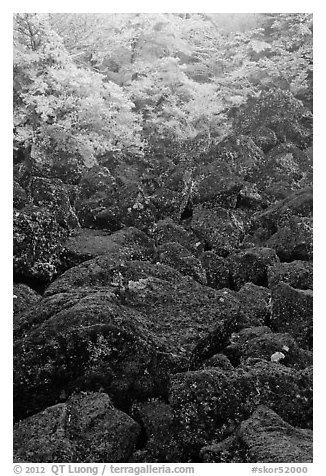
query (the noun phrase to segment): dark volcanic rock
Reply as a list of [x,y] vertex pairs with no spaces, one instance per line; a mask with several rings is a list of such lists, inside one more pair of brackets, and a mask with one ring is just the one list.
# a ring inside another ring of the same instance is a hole
[[268,268],[268,286],[271,288],[275,287],[280,281],[282,281],[297,289],[313,289],[313,264],[309,262],[305,261],[298,261],[300,260],[287,263],[279,263],[275,265]]
[[278,230],[280,228],[287,225],[291,220],[304,218],[308,219],[312,216],[313,206],[313,195],[311,187],[307,187],[292,194],[286,198],[269,207],[266,211],[257,213],[252,217],[250,235],[246,237],[246,240],[261,244],[262,245],[268,241]]
[[229,287],[230,283],[230,274],[229,267],[225,259],[219,256],[212,251],[205,251],[200,257],[203,267],[206,273],[207,285],[213,288],[220,289]]
[[234,368],[228,358],[223,354],[218,353],[203,362],[202,363],[200,367],[201,368],[205,369],[206,368],[218,368],[226,371],[229,370],[233,370]]
[[153,401],[135,403],[132,407],[131,412],[132,417],[141,425],[144,430],[146,440],[146,444],[144,448],[134,453],[132,458],[132,462],[175,462],[179,461],[176,451],[175,440],[176,437],[172,409],[169,405],[159,400],[151,400]]
[[235,431],[233,435],[218,443],[213,443],[201,449],[200,454],[204,463],[303,463],[312,462],[312,431],[308,429],[298,429],[288,424],[273,411],[264,405],[260,405],[251,416],[249,419],[241,423],[239,429]]
[[196,190],[194,196],[194,203],[209,203],[226,207],[235,208],[238,195],[243,185],[243,181],[234,172],[228,163],[218,160],[207,165],[201,166],[197,169],[195,178],[196,184]]
[[80,226],[77,216],[71,206],[68,193],[66,187],[60,179],[49,179],[42,177],[33,177],[30,186],[31,194],[34,205],[41,207],[46,207],[53,215],[58,223],[64,227],[77,228]]
[[120,253],[127,259],[131,259],[134,257],[137,259],[146,259],[151,260],[154,255],[154,246],[151,240],[142,232],[136,228],[130,227],[121,230],[112,234],[104,230],[79,229],[73,232],[69,237],[64,244],[64,248],[61,256],[62,260],[67,268],[74,266],[100,255],[113,256]]
[[210,209],[200,205],[194,207],[191,227],[194,232],[198,236],[199,240],[203,242],[206,249],[215,251],[219,256],[226,256],[231,252],[238,247],[243,236],[243,225],[232,212],[224,208],[218,207]]
[[303,369],[312,365],[312,353],[304,350],[299,347],[295,340],[290,334],[273,333],[269,333],[258,337],[250,339],[240,346],[241,361],[244,362],[249,358],[257,358],[269,361],[274,361],[286,366],[298,369]]
[[[16,418],[31,414],[59,401],[62,392],[68,395],[77,390],[98,390],[102,388],[108,393],[122,406],[128,405],[130,401],[136,397],[149,397],[164,393],[170,370],[174,365],[181,370],[180,362],[166,353],[164,343],[150,331],[147,320],[139,313],[114,302],[114,297],[107,291],[98,291],[85,296],[76,296],[77,299],[66,302],[62,310],[52,311],[52,316],[39,325],[28,331],[25,323],[25,335],[15,340],[14,353],[15,357],[14,396],[14,403]],[[37,315],[38,309],[34,307],[33,314],[34,321],[42,317]],[[40,310],[44,318],[44,308],[40,302]]]
[[281,282],[272,289],[272,306],[271,325],[272,329],[278,332],[287,332],[291,334],[303,348],[312,349],[313,308],[313,292],[310,290],[302,290],[296,289],[285,283]]
[[311,430],[295,428],[289,424],[269,408],[263,406],[259,406],[248,420],[241,423],[238,435],[240,441],[247,451],[248,458],[248,462],[261,463],[312,463],[313,441],[313,435]]
[[159,262],[163,264],[167,265],[178,270],[181,274],[191,276],[197,281],[202,284],[207,284],[206,275],[205,269],[204,269],[200,260],[192,255],[191,252],[178,243],[174,242],[170,242],[162,245],[158,247],[157,252],[157,257]]
[[26,205],[30,202],[30,199],[24,189],[18,182],[14,181],[13,184],[13,207],[18,210],[22,209]]
[[270,307],[270,300],[271,296],[270,292],[267,288],[250,283],[247,283],[241,287],[237,295],[238,298],[241,304],[241,313],[243,317],[239,323],[239,327],[248,327],[263,326],[269,322],[271,310]]
[[[155,253],[153,241],[144,233],[136,228],[129,227],[109,235],[97,234],[97,232],[83,231],[78,232],[65,242],[65,247],[62,253],[62,259],[67,265],[82,263],[68,270],[47,289],[47,295],[63,292],[73,288],[78,288],[90,286],[104,286],[109,283],[116,277],[119,272],[119,265],[125,261],[130,260],[145,260],[151,261],[154,257]],[[90,255],[95,255],[96,252],[96,257],[87,261],[83,260],[90,258]],[[89,238],[84,241],[84,237]]]
[[267,405],[293,426],[308,427],[311,423],[312,393],[312,374],[307,371],[296,371],[274,363],[259,362],[252,368],[246,367],[237,369],[232,372],[213,369],[195,371],[175,375],[172,379],[170,398],[170,403],[173,409],[176,425],[181,436],[179,444],[187,456],[194,457],[201,448],[213,440],[221,441],[232,433],[239,422],[249,417],[259,403]]
[[136,398],[147,398],[166,394],[170,375],[223,349],[237,325],[239,314],[239,303],[230,290],[217,291],[202,285],[166,266],[154,265],[144,261],[122,261],[104,255],[69,270],[47,289],[46,297],[32,309],[19,316],[15,332],[15,404],[17,416],[36,411],[57,402],[63,389],[67,394],[80,390],[97,390],[101,387],[122,405],[127,405]]
[[114,408],[108,396],[103,393],[81,393],[72,396],[66,402],[53,406],[18,423],[14,427],[14,457],[16,461],[24,461],[37,463],[44,462],[48,463],[59,462],[81,462],[85,463],[96,462],[126,462],[133,450],[140,432],[140,426],[127,415],[121,411]]
[[200,248],[201,243],[199,241],[192,231],[188,230],[177,224],[173,222],[173,220],[169,218],[164,219],[166,220],[161,220],[156,223],[151,233],[151,234],[157,246],[171,242],[175,242],[178,243],[189,250],[191,253],[195,254]]
[[76,208],[78,216],[83,227],[90,228],[106,229],[112,232],[116,231],[124,227],[134,226],[142,230],[146,230],[154,224],[156,213],[156,209],[149,198],[145,195],[142,189],[136,183],[131,186],[118,185],[115,179],[107,168],[102,166],[95,166],[86,172],[81,181],[79,194],[76,203]]
[[245,283],[251,282],[254,284],[262,286],[267,286],[267,267],[280,262],[274,250],[270,248],[249,248],[234,255],[229,258],[232,280],[236,289],[240,289]]
[[38,302],[41,296],[28,286],[24,284],[14,284],[13,289],[13,308],[14,316],[30,308],[34,304]]
[[37,279],[46,282],[50,281],[58,272],[60,265],[60,254],[62,250],[63,244],[67,236],[68,232],[58,224],[50,212],[36,207],[28,210],[27,209],[14,212],[14,226],[13,230],[14,246],[14,274],[21,276],[28,279]]
[[312,260],[313,256],[313,230],[312,219],[308,217],[290,217],[282,222],[278,227],[277,232],[270,237],[266,242],[266,245],[274,249],[279,257],[282,261],[303,260]]

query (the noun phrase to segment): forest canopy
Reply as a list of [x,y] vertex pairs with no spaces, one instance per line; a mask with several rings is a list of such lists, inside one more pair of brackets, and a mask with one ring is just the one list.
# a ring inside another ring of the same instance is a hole
[[[281,109],[283,100],[302,116],[308,117],[312,107],[312,15],[303,13],[261,14],[189,14],[183,13],[149,14],[44,14],[19,13],[14,15],[14,150],[18,153],[27,152],[34,161],[72,160],[87,166],[94,165],[107,155],[142,158],[160,143],[168,143],[181,150],[190,142],[196,141],[206,148],[218,143],[228,135],[249,101],[274,90]],[[284,121],[289,120],[284,107]]]

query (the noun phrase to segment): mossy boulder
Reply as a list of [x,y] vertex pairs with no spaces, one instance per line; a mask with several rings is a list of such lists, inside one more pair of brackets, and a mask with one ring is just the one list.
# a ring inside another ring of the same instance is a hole
[[71,205],[68,193],[64,183],[59,179],[50,179],[42,177],[33,177],[30,184],[30,191],[33,202],[36,206],[47,208],[53,215],[58,223],[63,227],[76,228],[80,226],[76,214]]
[[143,437],[146,442],[144,447],[133,454],[131,461],[135,463],[138,462],[176,462],[180,461],[180,455],[177,454],[175,442],[177,437],[174,426],[172,409],[168,404],[160,400],[154,399],[146,402],[138,402],[133,405],[130,412],[133,418],[140,424],[143,429],[144,435]]
[[175,375],[172,379],[170,398],[170,403],[173,409],[176,425],[181,436],[179,443],[185,454],[192,458],[196,458],[201,448],[213,440],[220,441],[232,434],[237,424],[248,418],[258,405],[267,405],[289,424],[305,428],[311,426],[312,386],[312,375],[307,370],[296,371],[274,363],[258,362],[252,367],[238,368],[232,372],[215,369],[200,370]]
[[312,430],[308,429],[295,428],[287,422],[282,419],[279,415],[266,406],[260,405],[255,411],[248,420],[241,423],[238,434],[238,438],[245,450],[248,456],[247,462],[252,463],[312,463],[313,459],[313,435]]
[[109,397],[104,393],[79,393],[72,396],[64,403],[60,403],[15,424],[14,429],[14,460],[19,461],[41,463],[65,463],[72,462],[76,463],[105,462],[110,461],[114,463],[127,461],[134,448],[140,432],[140,426],[126,414],[114,407]]
[[166,218],[157,222],[152,230],[151,235],[155,242],[157,246],[159,246],[170,242],[174,242],[178,243],[182,246],[190,251],[191,253],[196,254],[201,248],[201,243],[191,230],[186,229],[180,225],[176,223],[170,218]]
[[57,275],[60,270],[60,254],[63,248],[63,244],[67,237],[68,231],[59,225],[51,213],[44,209],[36,207],[14,212],[13,236],[14,258],[14,274],[27,279],[31,279],[40,280],[44,282],[49,282]]
[[20,283],[18,284],[14,284],[13,289],[13,310],[14,316],[28,309],[36,303],[38,302],[41,297],[38,293],[25,284]]
[[159,246],[157,249],[157,260],[161,263],[169,266],[178,270],[181,274],[193,277],[197,281],[202,284],[207,284],[206,275],[205,269],[204,269],[200,260],[191,254],[191,252],[178,243],[174,242],[170,242]]
[[173,368],[182,369],[180,361],[167,353],[165,344],[150,329],[146,318],[136,311],[120,305],[108,291],[103,290],[90,294],[78,295],[73,299],[60,300],[64,307],[55,310],[49,308],[47,312],[41,302],[39,308],[33,307],[33,322],[19,321],[24,329],[23,336],[18,326],[14,349],[14,405],[16,418],[21,418],[41,410],[60,401],[62,394],[69,395],[76,391],[85,390],[96,391],[103,389],[121,406],[128,406],[133,399],[150,397],[164,394],[168,381],[168,377]]
[[204,249],[213,251],[217,254],[224,257],[236,249],[237,249],[243,237],[244,231],[243,223],[238,219],[234,213],[224,208],[220,207],[208,208],[201,205],[196,205],[193,210],[193,214],[191,224],[191,228],[198,237],[200,241],[204,243]]
[[275,287],[280,281],[284,282],[288,284],[294,288],[301,289],[312,289],[313,285],[313,266],[312,262],[296,260],[289,263],[278,263],[275,265],[269,267],[267,272],[268,278],[268,286],[271,288]]
[[31,200],[24,188],[16,181],[14,181],[13,184],[13,207],[18,210],[19,210],[25,207]]
[[230,272],[228,264],[226,260],[212,251],[206,251],[201,254],[200,258],[202,265],[206,273],[207,285],[213,288],[217,289],[221,289],[226,288],[230,286]]
[[249,282],[261,286],[267,286],[267,271],[268,267],[279,262],[279,259],[273,249],[265,247],[259,247],[255,248],[249,248],[229,257],[230,270],[234,287],[238,290],[245,284]]
[[241,306],[241,312],[242,318],[239,322],[239,328],[253,327],[258,326],[264,326],[269,322],[271,310],[270,307],[270,303],[271,295],[269,290],[265,287],[256,285],[252,283],[247,283],[242,286],[237,294],[237,298],[240,300]]
[[204,463],[307,463],[312,462],[312,431],[308,429],[302,429],[296,428],[287,423],[268,407],[260,404],[249,419],[242,422],[238,429],[229,437],[220,442],[213,442],[201,449],[200,455]]
[[310,290],[304,290],[296,289],[285,283],[281,282],[278,285],[272,288],[272,302],[271,327],[275,332],[287,332],[291,334],[304,349],[312,349],[313,317],[313,292]]

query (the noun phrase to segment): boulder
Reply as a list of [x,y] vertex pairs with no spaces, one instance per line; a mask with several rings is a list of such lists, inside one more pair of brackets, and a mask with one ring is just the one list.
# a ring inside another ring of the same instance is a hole
[[76,210],[82,226],[86,228],[92,228],[105,229],[113,232],[125,227],[134,226],[142,230],[146,230],[152,227],[154,223],[156,215],[156,208],[137,183],[130,186],[119,185],[108,169],[102,166],[95,166],[86,172],[81,181],[79,194],[76,203]]
[[[79,296],[75,293],[75,299],[61,299],[64,308],[45,310],[41,303],[33,309],[33,322],[20,320],[24,333],[18,328],[14,346],[14,410],[16,419],[22,418],[61,401],[62,395],[70,395],[74,392],[84,390],[98,391],[102,389],[108,393],[120,407],[126,407],[136,398],[144,398],[165,394],[169,375],[174,370],[183,369],[182,361],[167,352],[163,341],[152,332],[146,319],[139,312],[116,303],[115,296],[104,290],[93,293]],[[40,323],[42,318],[47,318]]]
[[15,410],[18,418],[58,402],[63,389],[68,395],[74,391],[103,389],[120,405],[128,405],[137,398],[147,398],[155,396],[166,396],[170,376],[218,352],[228,344],[231,334],[236,329],[239,312],[239,303],[230,290],[217,291],[201,285],[189,277],[184,277],[175,270],[163,265],[154,265],[144,261],[124,261],[104,255],[84,263],[67,271],[48,288],[43,299],[32,309],[20,315],[15,327],[15,391]]
[[[146,234],[135,228],[129,227],[106,236],[103,231],[99,235],[97,232],[83,231],[78,232],[65,242],[61,255],[61,259],[66,265],[66,267],[76,264],[73,268],[69,269],[47,289],[47,295],[63,292],[73,288],[78,288],[92,286],[104,286],[113,279],[117,279],[117,275],[119,272],[119,266],[124,262],[130,260],[138,260],[151,261],[155,255],[154,243]],[[92,259],[84,260],[91,257],[90,254],[96,257]]]
[[13,308],[14,316],[28,309],[36,303],[38,302],[41,297],[38,293],[25,284],[20,283],[18,284],[14,284],[13,289]]
[[198,205],[194,207],[191,224],[191,228],[198,237],[200,241],[204,243],[204,250],[212,250],[217,254],[224,257],[236,249],[239,245],[244,233],[243,223],[230,211],[222,207],[208,208],[201,205]]
[[313,292],[310,290],[304,290],[296,289],[285,283],[281,282],[278,285],[272,288],[272,299],[271,328],[277,332],[287,332],[291,334],[304,349],[312,349],[313,310]]
[[226,356],[226,355],[219,353],[217,353],[208,359],[204,360],[201,364],[199,368],[205,369],[206,368],[218,368],[226,371],[229,370],[233,370],[234,368],[230,361]]
[[50,179],[42,177],[33,177],[31,181],[30,188],[31,197],[32,197],[34,205],[48,209],[53,215],[57,222],[63,227],[76,228],[80,226],[77,216],[71,206],[68,193],[64,183],[59,179]]
[[205,285],[207,284],[206,275],[205,269],[204,269],[200,260],[191,254],[191,252],[178,243],[174,242],[170,242],[160,245],[157,249],[157,258],[160,263],[167,265],[179,271],[182,275],[190,276],[194,279],[200,283]]
[[249,282],[261,286],[267,286],[267,267],[279,262],[277,255],[273,249],[264,247],[260,248],[250,248],[233,255],[229,257],[230,270],[234,287],[238,290],[245,284]]
[[267,275],[268,277],[268,285],[270,289],[278,285],[281,281],[290,285],[291,287],[304,290],[313,288],[313,266],[312,262],[296,260],[289,263],[278,263],[275,265],[268,267]]
[[180,461],[176,452],[175,440],[177,437],[174,426],[173,415],[170,405],[160,400],[153,400],[145,402],[138,402],[133,405],[131,409],[131,415],[143,428],[145,444],[143,448],[135,452],[132,457],[132,462],[176,462]]
[[14,274],[25,279],[30,279],[41,280],[44,282],[49,282],[57,275],[60,269],[60,254],[63,248],[63,244],[67,237],[68,231],[60,226],[50,212],[44,209],[34,207],[14,212],[13,238],[14,254]]
[[80,393],[72,396],[64,403],[60,403],[15,424],[14,429],[14,458],[19,461],[39,463],[54,463],[58,462],[65,463],[71,462],[78,463],[97,463],[110,461],[114,463],[127,461],[133,450],[140,432],[140,427],[133,419],[121,411],[114,408],[110,399],[105,393]]
[[309,261],[313,259],[313,228],[312,219],[308,217],[290,217],[283,221],[278,227],[277,232],[272,235],[266,242],[266,246],[273,248],[275,250],[281,261],[305,260]]
[[306,463],[312,462],[312,431],[308,429],[301,429],[293,427],[282,419],[273,411],[264,405],[260,405],[249,418],[241,423],[239,429],[231,436],[220,442],[213,442],[201,449],[200,455],[204,463]]
[[313,435],[312,430],[306,429],[295,428],[285,421],[276,413],[266,406],[261,405],[255,411],[248,420],[242,422],[239,429],[238,438],[246,451],[248,456],[248,462],[255,463],[312,463],[313,459]]
[[258,286],[252,283],[247,283],[242,286],[237,294],[237,298],[240,300],[241,306],[240,310],[242,318],[239,322],[239,328],[265,326],[269,322],[271,310],[270,309],[270,305],[271,295],[269,289],[262,286]]
[[228,208],[235,208],[238,195],[244,183],[232,168],[229,163],[220,160],[216,160],[209,164],[205,164],[198,167],[196,171],[195,179],[196,186],[193,200],[195,204],[205,203],[209,203],[216,206],[220,206]]
[[152,230],[151,235],[155,242],[157,246],[171,242],[175,242],[178,243],[185,248],[189,250],[192,254],[196,254],[201,248],[201,243],[191,230],[187,230],[180,225],[176,224],[171,218],[167,218],[157,222]]
[[256,363],[253,367],[243,367],[230,372],[217,369],[210,369],[181,373],[172,377],[170,400],[175,420],[180,437],[179,444],[185,455],[191,458],[195,458],[202,447],[208,445],[213,439],[219,442],[231,435],[234,431],[237,424],[248,418],[259,404],[267,405],[289,424],[305,428],[311,426],[312,390],[312,372],[294,370],[275,363],[261,362]]
[[221,289],[226,288],[230,286],[230,273],[228,264],[225,259],[218,255],[212,251],[206,251],[201,254],[200,258],[202,265],[206,273],[207,285],[213,288],[217,289]]
[[277,232],[279,227],[283,226],[291,217],[305,218],[309,218],[312,216],[313,206],[313,192],[310,186],[295,192],[271,206],[265,211],[256,213],[252,218],[251,223],[251,228],[250,233],[254,239],[261,243],[265,242]]
[[30,199],[27,194],[27,193],[21,185],[16,181],[14,181],[13,184],[13,207],[18,210],[20,210],[26,206],[30,201]]
[[241,362],[246,362],[247,359],[257,358],[268,361],[275,362],[288,367],[292,367],[296,369],[303,369],[312,365],[313,361],[312,356],[312,352],[301,349],[295,340],[290,334],[274,333],[268,333],[261,336],[249,339],[240,346],[239,350]]

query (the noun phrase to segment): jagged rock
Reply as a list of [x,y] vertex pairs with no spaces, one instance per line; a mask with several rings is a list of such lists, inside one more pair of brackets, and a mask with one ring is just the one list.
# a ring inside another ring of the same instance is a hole
[[191,276],[197,281],[202,284],[207,284],[206,275],[205,269],[203,267],[200,260],[192,255],[190,251],[178,243],[174,242],[170,242],[162,245],[158,247],[157,252],[157,258],[160,263],[167,265],[178,270],[181,274]]
[[213,442],[208,445],[203,447],[200,451],[200,456],[204,464],[205,463],[242,463],[247,462],[247,458],[245,452],[242,447],[238,439],[235,435],[231,435],[231,436],[220,442]]
[[226,356],[226,355],[218,353],[208,359],[204,360],[200,366],[199,368],[205,369],[206,368],[219,368],[226,371],[229,370],[233,370],[234,368],[230,361]]
[[206,273],[207,285],[213,288],[217,289],[221,289],[229,287],[230,283],[230,274],[229,267],[224,258],[223,258],[212,251],[207,251],[202,253],[200,257],[203,267]]
[[28,286],[24,284],[14,284],[13,289],[13,308],[14,316],[30,308],[34,304],[38,302],[41,296]]
[[271,288],[275,287],[278,283],[282,281],[297,289],[312,289],[313,285],[313,264],[309,262],[305,261],[301,261],[297,260],[289,263],[279,263],[273,266],[269,267],[267,272],[268,278],[268,286]]
[[310,290],[302,290],[296,289],[285,283],[281,282],[278,285],[272,288],[272,302],[271,327],[275,332],[287,332],[291,334],[303,348],[312,349],[313,308],[313,292]]
[[18,423],[14,427],[14,456],[16,460],[38,463],[75,462],[75,463],[104,462],[110,461],[114,463],[127,461],[133,450],[140,432],[140,426],[127,415],[121,411],[114,408],[109,397],[103,393],[80,393],[72,396],[66,402],[53,406]]
[[240,365],[241,357],[243,348],[247,342],[253,339],[262,337],[273,332],[268,326],[257,326],[255,327],[250,327],[244,328],[239,331],[232,334],[229,345],[224,349],[223,348],[223,353],[228,357],[233,365],[236,366]]
[[201,165],[196,171],[195,181],[196,183],[196,190],[194,194],[194,203],[210,203],[214,205],[218,205],[231,208],[235,208],[238,195],[243,185],[243,181],[234,173],[228,163],[217,160],[207,165]]
[[[75,287],[100,286],[104,286],[112,280],[114,274],[119,273],[119,265],[125,261],[132,260],[146,260],[151,261],[154,257],[155,253],[153,241],[143,232],[133,227],[130,227],[111,234],[96,240],[96,245],[92,239],[84,241],[85,232],[79,232],[72,238],[65,242],[65,247],[62,253],[62,259],[69,265],[83,261],[80,265],[69,269],[47,289],[47,295],[63,292]],[[90,253],[95,254],[95,249],[98,256],[85,262],[83,258],[88,258]],[[87,235],[94,237],[95,233],[87,231]],[[98,253],[99,250],[104,251],[104,253]]]
[[41,207],[46,207],[53,215],[58,223],[62,226],[72,228],[78,228],[80,225],[77,217],[71,206],[68,193],[64,184],[60,179],[49,179],[42,177],[33,177],[30,184],[31,196],[35,205]]
[[[37,316],[38,310],[35,306],[33,312],[34,328],[30,329],[24,321],[25,331],[22,337],[15,339],[14,352],[15,359],[14,392],[15,418],[21,418],[60,401],[60,396],[63,392],[68,395],[76,391],[83,390],[97,391],[102,388],[108,393],[121,405],[127,405],[134,399],[139,397],[144,398],[162,394],[166,391],[169,373],[175,368],[182,369],[181,361],[167,353],[164,343],[149,328],[147,320],[138,312],[116,303],[113,296],[106,290],[76,297],[69,302],[61,301],[64,305],[62,309],[47,311],[52,316],[36,326],[35,320],[40,320],[42,316]],[[44,309],[40,302],[40,310],[44,317]]]
[[274,250],[270,248],[256,248],[249,248],[234,255],[229,258],[232,280],[236,289],[238,290],[245,284],[249,282],[262,286],[267,286],[267,267],[280,262]]
[[261,336],[250,339],[241,345],[239,351],[241,356],[240,358],[241,362],[245,362],[249,358],[257,358],[269,361],[273,361],[273,357],[280,359],[276,359],[280,364],[298,369],[303,369],[312,365],[312,353],[304,350],[299,347],[295,340],[290,334],[272,333],[268,333]]
[[294,428],[285,421],[273,411],[265,406],[259,406],[248,420],[241,423],[238,436],[241,443],[245,448],[248,456],[248,462],[259,463],[312,463],[313,441],[313,435],[311,430],[307,429]]
[[22,209],[30,200],[25,190],[24,189],[18,182],[14,181],[13,184],[13,207],[18,210]]
[[253,131],[251,135],[252,138],[256,145],[265,153],[266,153],[276,145],[278,141],[277,137],[274,131],[268,127],[264,126],[262,126]]
[[212,250],[221,256],[226,256],[231,252],[238,247],[243,236],[243,223],[239,221],[233,213],[221,207],[216,207],[212,209],[207,208],[201,205],[194,206],[191,228],[204,244],[206,250]]
[[251,225],[251,234],[253,239],[260,243],[264,243],[276,233],[279,227],[281,227],[289,218],[294,217],[308,218],[311,217],[313,209],[313,193],[311,187],[307,187],[292,194],[286,198],[269,207],[266,211],[255,214],[252,218]]
[[30,278],[49,282],[58,273],[60,266],[60,255],[64,242],[67,237],[68,232],[57,223],[55,219],[49,211],[35,207],[14,212],[14,226],[13,230],[14,246],[14,274],[30,279]]
[[49,286],[42,301],[24,314],[19,316],[15,331],[15,406],[17,416],[39,410],[57,402],[63,388],[67,394],[79,390],[97,390],[101,387],[118,402],[126,404],[135,399],[166,395],[170,375],[212,355],[225,347],[236,327],[239,314],[239,303],[230,290],[217,291],[201,285],[189,277],[184,277],[175,270],[163,265],[154,265],[144,261],[124,261],[104,255],[70,269]]
[[236,132],[241,134],[245,134],[255,139],[258,131],[262,128],[268,128],[274,132],[278,141],[283,142],[289,141],[295,144],[300,148],[311,142],[311,124],[307,125],[307,118],[311,118],[311,114],[301,101],[296,98],[290,91],[283,88],[276,89],[274,84],[274,87],[269,87],[257,97],[250,98],[243,106],[238,109],[233,125]]
[[189,457],[196,457],[200,449],[214,440],[220,442],[234,432],[237,424],[250,416],[257,406],[261,404],[267,405],[291,425],[303,427],[311,426],[312,392],[312,373],[306,370],[296,371],[275,363],[260,362],[256,363],[253,367],[246,367],[237,369],[232,372],[215,369],[210,369],[181,373],[172,377],[170,396],[170,403],[173,409],[175,420],[180,437],[179,444],[185,454]]
[[175,242],[178,243],[189,250],[191,253],[196,254],[201,248],[201,243],[192,231],[188,230],[177,224],[170,218],[166,218],[166,219],[158,221],[152,231],[151,235],[158,246],[164,244],[171,242]]
[[297,217],[290,217],[283,221],[278,227],[277,232],[270,237],[266,242],[266,245],[274,249],[279,257],[282,261],[303,260],[312,260],[313,256],[313,234],[312,219],[308,217]]
[[173,418],[173,414],[170,405],[159,400],[151,400],[153,401],[135,403],[132,407],[131,412],[132,417],[139,423],[144,430],[146,439],[146,444],[144,448],[133,454],[132,462],[175,462],[179,461],[176,453],[175,440],[176,437]]
[[239,321],[239,327],[252,327],[263,326],[269,321],[271,312],[270,307],[270,302],[271,296],[270,292],[267,288],[250,283],[247,283],[241,287],[237,295],[238,298],[241,304],[241,308],[242,320]]

